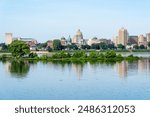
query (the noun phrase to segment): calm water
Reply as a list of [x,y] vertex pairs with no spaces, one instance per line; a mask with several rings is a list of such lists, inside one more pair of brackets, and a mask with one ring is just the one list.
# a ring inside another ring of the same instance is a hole
[[122,61],[121,63],[105,64],[107,63],[86,63],[82,64],[72,63],[58,63],[26,62],[0,62],[0,99],[21,99],[19,100],[25,99],[30,100],[34,99],[39,100],[44,99],[49,100],[60,99],[64,100],[69,99],[79,99],[98,100],[109,99],[113,100],[136,99],[150,99],[150,60],[145,59],[130,63],[126,61]]

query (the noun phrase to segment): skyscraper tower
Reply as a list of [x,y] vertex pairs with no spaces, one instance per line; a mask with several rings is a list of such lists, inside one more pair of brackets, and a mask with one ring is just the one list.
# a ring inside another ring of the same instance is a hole
[[12,35],[13,37],[13,34],[11,33],[5,33],[5,44],[8,45],[12,43],[13,39]]
[[150,42],[150,33],[148,33],[146,34],[147,40],[147,42]]
[[118,33],[118,44],[121,44],[125,46],[127,45],[128,37],[128,33],[127,29],[121,28]]

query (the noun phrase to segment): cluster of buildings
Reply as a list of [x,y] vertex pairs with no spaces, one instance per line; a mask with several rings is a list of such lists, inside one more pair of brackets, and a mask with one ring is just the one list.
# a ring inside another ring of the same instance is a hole
[[[72,38],[69,36],[67,40],[65,37],[62,37],[60,40],[62,46],[65,46],[73,44],[77,45],[79,49],[82,45],[87,45],[91,46],[93,44],[98,44],[103,42],[104,43],[108,45],[109,44],[114,44],[117,48],[118,44],[122,44],[127,49],[131,49],[135,46],[133,45],[139,45],[137,46],[144,45],[146,49],[148,46],[148,42],[150,42],[150,33],[147,33],[146,36],[142,35],[136,36],[129,36],[129,34],[127,30],[128,29],[122,28],[118,30],[118,36],[117,36],[111,40],[112,39],[107,39],[101,38],[99,39],[96,37],[89,39],[85,39],[82,32],[81,33],[80,29],[77,31],[73,38]],[[30,38],[15,37],[14,38],[12,33],[7,33],[5,34],[6,38],[6,45],[11,44],[13,40],[21,40],[25,42],[29,45],[31,50],[35,50],[38,43],[36,39]],[[53,49],[53,40],[48,40],[47,43],[47,47],[49,47]]]
[[13,34],[11,33],[6,33],[5,36],[5,44],[7,45],[11,44],[14,40],[20,40],[26,42],[29,46],[31,51],[32,50],[36,50],[36,47],[38,43],[36,39],[30,38],[14,37],[13,38]]
[[[87,45],[91,46],[93,44],[97,44],[103,42],[107,44],[111,44],[114,43],[110,40],[112,39],[105,39],[101,38],[103,39],[97,39],[99,38],[95,37],[91,39],[85,39],[83,36],[83,34],[80,30],[80,28],[76,33],[72,39],[69,35],[68,39],[67,39],[64,37],[63,36],[60,40],[62,46],[66,46],[70,44],[74,44],[78,46],[79,48],[83,45]],[[53,40],[49,40],[48,42],[48,46],[51,48],[53,48]]]
[[121,28],[118,32],[118,36],[116,36],[113,40],[114,45],[115,43],[116,48],[118,44],[123,44],[121,45],[125,46],[126,49],[130,49],[129,48],[133,49],[134,45],[138,45],[139,46],[144,45],[145,48],[149,47],[148,46],[148,42],[150,42],[150,33],[147,33],[146,36],[142,35],[136,36],[138,35],[132,36],[130,36],[127,30],[128,29]]

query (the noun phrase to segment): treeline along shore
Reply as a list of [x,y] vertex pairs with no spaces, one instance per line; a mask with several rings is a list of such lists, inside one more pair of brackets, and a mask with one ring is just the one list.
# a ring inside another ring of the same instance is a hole
[[111,50],[109,51],[101,53],[103,52],[93,52],[77,51],[71,52],[61,51],[53,53],[52,55],[44,54],[40,56],[39,56],[35,53],[30,53],[30,54],[23,57],[17,58],[18,57],[13,57],[11,54],[9,55],[4,54],[0,56],[0,60],[30,60],[47,61],[71,61],[69,62],[74,61],[104,61],[109,62],[113,61],[115,62],[119,61],[126,60],[132,61],[140,59],[141,58],[131,55],[130,55],[126,57],[125,57],[120,54],[118,54],[114,51]]
[[78,50],[70,52],[68,51],[64,51],[60,50],[50,55],[48,54],[42,54],[40,57],[37,53],[31,52],[29,47],[25,42],[16,40],[17,41],[13,41],[9,46],[9,52],[12,54],[1,54],[0,56],[0,60],[29,60],[46,61],[67,61],[71,62],[76,61],[98,61],[115,62],[125,60],[134,61],[132,60],[137,60],[140,58],[132,55],[128,55],[130,56],[125,57],[120,54],[118,54],[114,51],[113,50],[109,50],[102,52],[93,51],[89,52],[82,50]]

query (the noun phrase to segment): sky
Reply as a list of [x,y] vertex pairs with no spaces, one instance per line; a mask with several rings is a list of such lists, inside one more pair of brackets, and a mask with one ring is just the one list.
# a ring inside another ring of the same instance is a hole
[[111,39],[112,37],[117,36],[117,33],[120,28],[123,27],[127,29],[130,35],[137,35],[144,34],[150,32],[150,0],[0,0],[0,42],[5,42],[5,32],[12,32],[14,37],[29,37],[34,38],[38,40],[38,42],[45,42],[49,40],[61,38],[63,36],[68,38],[69,34],[72,38],[74,36],[78,29],[80,29],[85,39],[92,38],[92,37],[105,38]]

